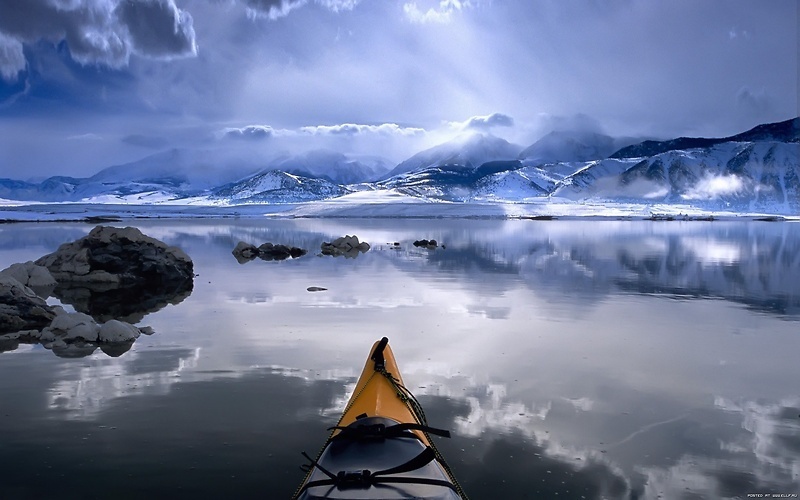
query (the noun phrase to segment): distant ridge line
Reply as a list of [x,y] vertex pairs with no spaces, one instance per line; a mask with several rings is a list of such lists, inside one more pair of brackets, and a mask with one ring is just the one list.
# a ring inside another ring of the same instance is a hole
[[784,121],[759,125],[747,131],[732,136],[721,138],[698,138],[682,137],[665,141],[657,141],[649,140],[633,145],[625,147],[612,154],[610,158],[620,159],[631,158],[648,157],[674,150],[681,150],[714,146],[726,142],[755,142],[769,140],[784,142],[800,142],[800,116]]

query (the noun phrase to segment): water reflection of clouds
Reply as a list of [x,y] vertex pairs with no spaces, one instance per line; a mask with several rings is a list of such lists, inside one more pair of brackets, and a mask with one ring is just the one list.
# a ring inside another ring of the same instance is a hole
[[792,397],[773,403],[750,401],[737,402],[723,398],[715,398],[715,406],[724,411],[740,414],[742,418],[742,427],[747,433],[740,436],[738,441],[720,444],[731,453],[752,453],[755,457],[757,466],[752,469],[762,482],[784,483],[794,481],[800,487],[800,397]]
[[496,384],[485,386],[485,397],[468,396],[465,398],[469,408],[469,413],[462,417],[457,417],[454,422],[456,434],[472,437],[478,437],[488,433],[511,434],[518,431],[530,438],[537,438],[535,422],[540,422],[545,420],[552,407],[550,402],[545,403],[537,406],[516,402],[507,401],[505,397],[505,386]]
[[684,237],[682,243],[693,255],[696,261],[704,265],[727,264],[732,264],[737,263],[743,260],[743,254],[741,243],[736,243],[712,237]]
[[[125,397],[147,395],[163,395],[168,393],[172,385],[179,382],[182,374],[196,366],[200,355],[200,348],[195,349],[177,349],[161,352],[164,366],[153,363],[153,359],[142,355],[135,350],[129,351],[124,357],[114,358],[99,356],[84,358],[81,366],[71,364],[62,366],[62,372],[54,385],[47,390],[47,409],[65,413],[58,418],[80,419],[84,420],[96,418],[101,412],[116,400]],[[142,362],[147,364],[141,367],[136,366]]]
[[[750,401],[738,402],[716,397],[709,412],[688,409],[667,419],[657,420],[660,414],[674,415],[681,407],[665,406],[663,414],[659,410],[667,401],[656,403],[666,394],[649,396],[652,401],[637,402],[635,415],[620,418],[619,413],[630,406],[625,400],[635,396],[633,388],[618,388],[619,396],[606,392],[604,402],[588,396],[553,399],[546,397],[524,402],[518,392],[511,393],[507,384],[481,381],[472,376],[463,376],[445,362],[431,365],[411,364],[410,378],[415,381],[414,391],[424,399],[423,405],[433,404],[439,398],[462,402],[460,414],[452,418],[452,428],[460,438],[495,440],[517,436],[536,444],[549,459],[564,463],[601,464],[623,477],[631,492],[643,488],[641,498],[678,498],[690,492],[701,497],[720,498],[760,491],[793,492],[800,487],[800,400],[795,397],[772,403]],[[592,429],[598,441],[588,445],[584,438],[568,439],[562,432],[575,425]],[[624,432],[635,421],[640,421],[633,432],[614,440],[615,427]],[[739,415],[739,431],[733,426],[726,415]],[[583,415],[568,417],[565,407]],[[565,429],[559,426],[559,422],[567,422]]]
[[479,316],[488,319],[502,319],[504,320],[509,318],[511,313],[511,306],[494,306],[486,304],[478,304],[467,304],[466,309],[469,314]]
[[340,414],[355,387],[356,371],[351,368],[341,368],[309,370],[276,365],[255,365],[242,370],[199,370],[201,348],[191,350],[181,349],[161,350],[146,356],[131,350],[124,358],[91,357],[85,359],[85,365],[78,367],[70,365],[63,367],[59,379],[47,391],[47,409],[58,412],[58,418],[85,420],[95,419],[116,400],[126,397],[157,396],[166,396],[175,384],[188,383],[211,379],[245,377],[252,373],[267,373],[301,380],[308,385],[321,381],[336,381],[346,383],[347,391],[342,395],[336,395],[334,402],[330,407],[319,410],[321,415],[332,416]]

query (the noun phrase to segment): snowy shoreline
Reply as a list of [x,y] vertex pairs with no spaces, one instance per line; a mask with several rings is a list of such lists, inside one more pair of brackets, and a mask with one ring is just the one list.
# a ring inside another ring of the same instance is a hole
[[687,205],[610,203],[604,202],[543,201],[522,203],[477,203],[421,202],[409,199],[385,201],[345,202],[333,200],[288,204],[268,204],[226,205],[161,203],[157,204],[55,203],[25,204],[0,199],[0,223],[27,222],[113,222],[131,219],[256,218],[390,218],[525,219],[546,220],[595,219],[666,220],[686,221],[697,220],[745,220],[800,221],[800,215],[789,215],[760,212],[738,212],[704,209]]

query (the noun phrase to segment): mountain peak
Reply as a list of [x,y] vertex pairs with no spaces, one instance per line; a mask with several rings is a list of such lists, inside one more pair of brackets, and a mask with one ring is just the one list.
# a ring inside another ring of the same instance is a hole
[[271,162],[265,170],[280,170],[290,173],[307,177],[315,177],[342,184],[350,184],[374,180],[389,169],[383,159],[376,157],[370,157],[354,158],[330,149],[315,149],[296,155],[284,155]]
[[508,160],[515,160],[522,148],[494,135],[477,132],[462,133],[453,139],[418,153],[401,163],[384,177],[387,178],[404,173],[435,167],[447,165],[468,169],[475,169],[487,161]]
[[610,154],[614,152],[616,143],[614,138],[597,132],[556,130],[547,134],[520,153],[519,158],[527,164],[538,164],[556,162],[582,162],[607,158]]
[[800,142],[800,116],[784,121],[759,125],[747,131],[731,136],[720,138],[698,138],[682,137],[665,141],[646,141],[620,149],[611,155],[611,158],[634,158],[654,156],[668,151],[709,147],[726,142],[763,142],[767,141],[782,142]]

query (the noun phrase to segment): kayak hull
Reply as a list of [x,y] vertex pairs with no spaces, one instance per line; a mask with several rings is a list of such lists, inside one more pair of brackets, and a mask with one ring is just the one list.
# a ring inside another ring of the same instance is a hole
[[406,390],[393,353],[385,338],[374,344],[360,377],[340,419],[319,456],[313,463],[295,498],[301,500],[334,499],[341,500],[392,499],[460,500],[464,498],[438,452],[432,445],[429,432],[448,433],[429,428],[419,407],[411,394]]
[[[385,372],[396,380],[394,384],[388,377],[374,370],[374,361],[370,358],[366,362],[355,388],[339,421],[338,426],[347,426],[355,422],[360,415],[387,417],[402,422],[419,422],[417,417],[409,407],[398,395],[397,384],[405,386],[395,358],[390,346],[387,344],[383,350]],[[424,433],[417,431],[416,433],[426,445],[430,445],[428,438]],[[379,346],[380,341],[372,345],[371,354]]]

